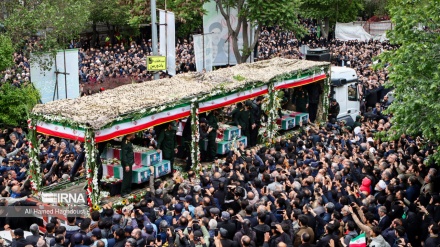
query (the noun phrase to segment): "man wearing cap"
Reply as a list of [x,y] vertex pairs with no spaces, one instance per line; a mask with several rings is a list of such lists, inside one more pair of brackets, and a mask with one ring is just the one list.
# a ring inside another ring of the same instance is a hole
[[[229,231],[224,228],[219,228],[220,242],[222,247],[239,247],[239,244],[236,242],[235,242],[228,238],[229,232]],[[235,232],[234,233],[235,235]]]
[[97,242],[101,240],[102,241],[104,242],[105,246],[106,247],[108,246],[108,242],[107,239],[103,238],[102,239],[102,234],[100,229],[98,228],[96,228],[92,230],[91,239],[91,241],[94,243],[90,246],[97,246]]
[[122,197],[126,196],[131,193],[132,175],[132,167],[134,164],[134,156],[133,145],[131,141],[134,139],[135,135],[133,133],[127,135],[122,139],[121,150],[120,159],[121,157],[121,163],[123,170],[123,179],[121,189],[121,195]]
[[73,242],[71,243],[73,243],[73,247],[86,247],[86,245],[83,245],[83,235],[80,233],[75,233],[72,237]]
[[218,228],[223,228],[227,230],[228,232],[228,234],[226,236],[227,239],[233,240],[235,234],[237,229],[236,230],[236,225],[232,222],[230,220],[230,216],[229,212],[225,211],[224,210],[221,214],[221,222],[218,223]]
[[169,160],[171,165],[171,171],[173,171],[173,169],[174,157],[178,150],[177,149],[177,143],[176,138],[177,128],[176,123],[177,122],[173,121],[169,123],[168,124],[167,128],[161,131],[158,138],[157,144],[158,148],[157,152],[162,152],[162,156],[164,160]]
[[182,199],[184,207],[182,211],[183,212],[188,211],[192,217],[195,217],[194,212],[195,207],[192,205],[193,201],[193,199],[191,195],[188,195],[183,198]]
[[179,203],[177,203],[174,207],[174,212],[172,218],[172,224],[175,225],[177,224],[179,219],[182,215],[183,205]]

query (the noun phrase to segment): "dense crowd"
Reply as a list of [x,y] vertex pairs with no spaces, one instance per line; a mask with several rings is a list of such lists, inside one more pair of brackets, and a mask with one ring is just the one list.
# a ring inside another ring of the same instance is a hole
[[[46,233],[40,238],[36,226],[10,220],[0,223],[0,227],[6,230],[13,229],[13,246],[63,247],[74,246],[122,247],[169,246],[275,247],[292,246],[349,246],[355,238],[362,243],[365,234],[365,246],[377,247],[436,246],[440,245],[439,230],[440,215],[439,176],[436,163],[428,160],[428,156],[435,153],[438,145],[420,137],[403,135],[398,140],[389,142],[374,138],[375,132],[390,129],[392,116],[382,113],[389,105],[382,84],[388,79],[386,70],[372,71],[372,58],[385,50],[394,48],[387,43],[327,40],[316,37],[316,26],[311,22],[304,22],[311,32],[304,41],[297,41],[293,34],[274,28],[265,28],[260,38],[259,60],[277,56],[301,59],[300,45],[307,44],[311,47],[328,47],[332,55],[332,63],[356,69],[361,82],[359,91],[365,100],[364,110],[351,127],[332,119],[323,125],[310,123],[297,134],[277,138],[272,146],[252,145],[247,149],[241,144],[221,159],[215,159],[211,168],[206,167],[199,171],[190,170],[186,176],[176,171],[171,180],[155,180],[151,176],[146,196],[140,202],[127,205],[116,211],[111,203],[104,205],[102,210],[93,212],[86,218],[67,217],[65,224],[53,217],[45,227]],[[150,78],[142,61],[151,50],[149,40],[138,44],[132,43],[128,49],[120,45],[98,49],[80,48],[80,80],[85,83],[97,83],[109,77],[134,77],[141,80]],[[26,134],[20,127],[0,132],[1,179],[1,197],[8,198],[10,206],[18,203],[11,198],[26,198],[32,190],[26,173],[29,161]],[[39,157],[45,185],[53,185],[83,174],[84,151],[81,143],[40,135]],[[178,44],[179,71],[183,72],[195,70],[192,43],[185,40]],[[6,73],[6,79],[25,80],[28,66],[24,57],[16,53],[16,68]],[[143,145],[156,146],[156,132],[152,130],[140,135]],[[252,103],[238,106],[252,112],[255,108]],[[201,125],[210,123],[209,116],[200,120]],[[32,235],[25,238],[23,230],[31,230]]]
[[[319,28],[313,20],[304,19],[300,21],[309,32],[302,40],[296,39],[294,32],[287,32],[278,27],[264,27],[259,38],[257,59],[268,59],[273,57],[302,58],[306,55],[301,53],[301,46],[306,45],[310,48],[323,47],[329,49],[332,56],[332,63],[342,66],[348,66],[356,69],[365,90],[376,90],[381,87],[388,77],[386,71],[380,70],[374,71],[372,67],[373,63],[372,59],[385,50],[394,49],[389,43],[376,41],[361,42],[357,41],[340,41],[332,38],[324,39],[318,35]],[[142,40],[121,42],[113,44],[106,43],[96,48],[91,47],[89,40],[82,39],[77,42],[72,42],[69,47],[79,49],[79,81],[84,84],[93,84],[107,81],[124,82],[133,80],[139,82],[152,79],[152,74],[146,70],[145,57],[152,54],[152,45],[151,40]],[[39,43],[39,38],[32,38],[23,48],[23,52],[18,52],[14,54],[15,67],[1,73],[0,82],[8,81],[17,86],[30,81],[30,67],[27,56]],[[194,46],[191,39],[178,39],[176,46],[176,73],[183,73],[191,71],[196,71],[194,51]],[[167,73],[160,73],[161,78],[167,77]],[[87,95],[92,92],[80,92]]]
[[[439,177],[435,163],[427,161],[427,157],[435,152],[438,145],[420,137],[402,135],[399,140],[387,142],[372,138],[375,132],[391,128],[390,117],[380,112],[387,105],[386,101],[377,104],[376,111],[364,114],[351,126],[345,126],[344,122],[328,122],[320,126],[312,123],[303,128],[300,133],[277,138],[272,147],[258,145],[245,149],[244,144],[230,151],[225,158],[215,160],[211,168],[206,167],[199,171],[190,170],[185,178],[180,172],[174,173],[172,180],[155,180],[151,177],[147,194],[140,202],[127,205],[120,211],[114,209],[111,204],[104,205],[102,212],[94,211],[89,218],[68,217],[67,225],[60,224],[56,219],[46,225],[47,233],[40,239],[23,239],[21,227],[32,230],[32,227],[7,221],[6,229],[15,229],[15,246],[77,246],[129,246],[133,247],[156,246],[310,246],[349,246],[352,240],[365,234],[367,246],[437,246],[440,242],[438,237],[440,216]],[[24,198],[31,193],[26,177],[26,134],[18,128],[0,138],[3,176],[2,197]],[[70,143],[40,136],[42,140],[40,158],[46,184],[55,183],[61,179],[68,179],[69,171],[82,151],[80,143]],[[152,131],[142,135],[145,141],[151,141]]]

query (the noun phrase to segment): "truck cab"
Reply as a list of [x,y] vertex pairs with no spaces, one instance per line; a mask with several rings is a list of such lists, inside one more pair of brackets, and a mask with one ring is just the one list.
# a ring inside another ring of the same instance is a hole
[[360,115],[360,105],[358,87],[358,80],[357,75],[355,70],[351,68],[343,67],[331,66],[331,85],[330,98],[335,99],[339,103],[340,107],[340,112],[337,118],[338,121],[345,120],[347,125],[352,126],[356,120],[356,116]]

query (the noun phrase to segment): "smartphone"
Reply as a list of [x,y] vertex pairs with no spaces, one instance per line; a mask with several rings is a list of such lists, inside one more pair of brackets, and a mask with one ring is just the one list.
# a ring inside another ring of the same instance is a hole
[[283,215],[285,211],[283,210],[277,210],[277,212],[276,213],[280,215]]
[[177,233],[178,233],[179,230],[182,230],[180,229],[174,229],[174,232]]
[[233,220],[237,220],[239,218],[236,216],[232,216],[231,219]]
[[263,193],[267,193],[267,189],[265,185],[263,188]]
[[192,227],[187,227],[188,234],[191,234],[192,230]]
[[217,227],[215,230],[215,232],[214,236],[218,236],[219,230]]
[[157,236],[157,241],[160,242],[162,241],[162,237],[159,233]]

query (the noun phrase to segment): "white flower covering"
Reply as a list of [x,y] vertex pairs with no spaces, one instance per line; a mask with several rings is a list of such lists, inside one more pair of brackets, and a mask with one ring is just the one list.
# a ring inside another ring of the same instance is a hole
[[38,105],[33,109],[33,114],[42,116],[49,120],[64,120],[83,126],[88,126],[94,129],[99,129],[115,121],[121,116],[143,112],[147,109],[156,108],[162,109],[167,106],[185,98],[195,98],[206,94],[212,96],[222,92],[240,88],[246,85],[250,85],[254,82],[261,82],[266,83],[279,76],[300,71],[304,71],[319,66],[330,65],[326,62],[317,62],[305,60],[294,60],[279,58],[249,64],[242,64],[232,67],[205,73],[190,73],[182,74],[169,78],[141,83],[125,85],[111,90],[106,90],[101,93],[74,99],[64,99]]

